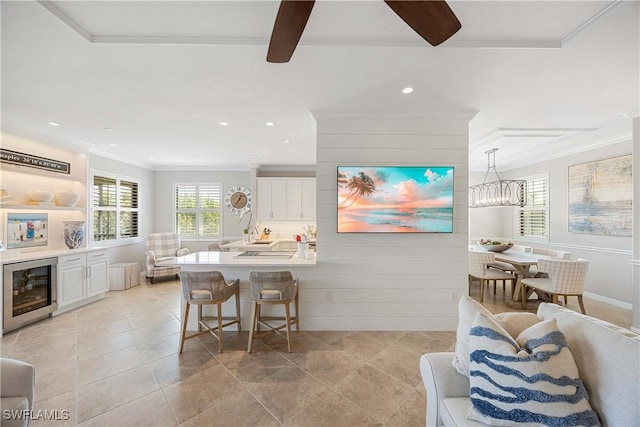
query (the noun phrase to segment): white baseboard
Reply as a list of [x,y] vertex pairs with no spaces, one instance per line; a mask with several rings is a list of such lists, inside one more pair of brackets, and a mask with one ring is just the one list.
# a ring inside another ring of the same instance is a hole
[[588,292],[584,292],[584,296],[618,307],[629,310],[632,310],[633,308],[632,304],[611,298],[596,294]]

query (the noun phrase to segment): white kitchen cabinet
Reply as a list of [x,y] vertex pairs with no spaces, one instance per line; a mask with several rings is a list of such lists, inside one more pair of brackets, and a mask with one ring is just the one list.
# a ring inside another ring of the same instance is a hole
[[257,183],[258,194],[257,201],[258,201],[257,216],[258,220],[315,220],[316,201],[315,196],[316,189],[315,178],[258,178]]
[[93,301],[104,294],[108,287],[108,281],[109,263],[108,250],[96,250],[58,257],[57,291],[58,313],[74,308]]
[[86,281],[87,297],[91,297],[97,295],[105,293],[108,289],[109,277],[109,262],[108,251],[87,252],[87,270]]
[[286,220],[286,210],[287,205],[286,198],[286,180],[281,178],[260,178],[257,180],[258,194],[258,205],[257,214],[258,220]]
[[315,196],[316,190],[316,183],[314,178],[301,178],[297,179],[286,179],[287,191],[287,219],[292,220],[314,220],[316,217],[315,213],[316,207],[316,200]]

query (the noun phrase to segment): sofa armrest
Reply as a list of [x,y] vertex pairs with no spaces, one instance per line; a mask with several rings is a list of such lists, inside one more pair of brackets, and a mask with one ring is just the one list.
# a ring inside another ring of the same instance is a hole
[[35,386],[35,370],[34,366],[28,363],[12,359],[4,358],[0,358],[0,397],[27,397],[29,404],[29,409],[33,409]]
[[439,410],[440,403],[443,399],[451,397],[469,397],[469,382],[468,378],[458,373],[452,366],[452,361],[455,353],[451,352],[445,353],[430,353],[422,355],[420,359],[420,368],[427,396],[426,421],[426,426],[438,426],[442,425],[442,421],[440,417]]

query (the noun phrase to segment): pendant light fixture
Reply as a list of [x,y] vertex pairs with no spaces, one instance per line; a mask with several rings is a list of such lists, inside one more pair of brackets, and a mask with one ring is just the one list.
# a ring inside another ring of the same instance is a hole
[[[482,184],[473,185],[469,187],[469,208],[488,207],[510,207],[517,206],[521,207],[525,205],[526,187],[526,181],[522,180],[502,180],[497,172],[495,164],[495,153],[498,149],[494,148],[486,152],[488,161],[487,171]],[[488,182],[487,180],[492,169],[495,174],[497,180]]]

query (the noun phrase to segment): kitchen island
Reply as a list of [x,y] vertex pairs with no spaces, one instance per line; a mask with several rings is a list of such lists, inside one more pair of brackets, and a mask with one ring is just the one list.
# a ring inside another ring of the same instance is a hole
[[[287,239],[266,239],[264,240],[255,240],[250,242],[246,242],[242,240],[234,241],[224,244],[220,246],[223,250],[232,252],[237,251],[287,251],[292,252],[297,250],[297,243],[295,240]],[[311,240],[306,243],[309,243],[311,248],[315,248],[315,240]]]
[[[163,266],[178,266],[184,271],[220,271],[228,282],[240,278],[240,294],[241,320],[245,330],[250,323],[251,305],[251,297],[249,281],[249,272],[254,270],[265,271],[291,271],[294,277],[299,279],[301,298],[303,298],[305,278],[311,268],[316,265],[316,259],[299,258],[297,252],[279,252],[257,251],[253,254],[243,255],[254,251],[236,252],[225,252],[203,251],[182,256],[162,263]],[[187,330],[192,331],[197,330],[197,315],[196,310],[192,310],[189,315]],[[233,298],[223,304],[223,315],[227,316],[235,313],[235,302]],[[215,306],[205,306],[202,313],[206,316],[212,316],[215,312]],[[184,300],[181,300],[181,313],[184,313]],[[301,313],[301,328],[303,327],[304,313]],[[235,326],[231,326],[229,330],[235,330]]]
[[316,259],[299,258],[297,252],[262,251],[227,252],[203,251],[189,254],[158,264],[164,266],[180,267],[183,271],[206,271],[219,270],[233,268],[242,268],[246,269],[247,267],[284,269],[304,267],[312,267],[316,265]]

